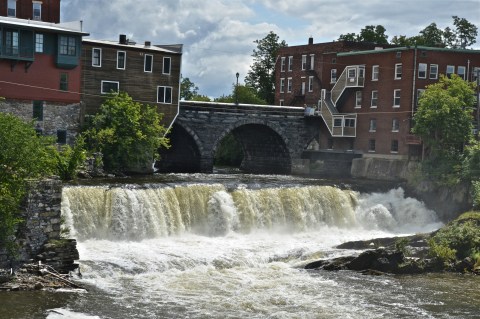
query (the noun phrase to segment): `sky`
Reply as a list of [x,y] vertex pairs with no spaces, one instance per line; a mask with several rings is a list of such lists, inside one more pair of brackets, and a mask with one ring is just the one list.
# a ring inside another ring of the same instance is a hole
[[[119,34],[126,34],[128,39],[141,43],[150,41],[154,44],[183,44],[182,75],[189,78],[199,89],[199,93],[212,98],[230,94],[236,81],[236,72],[240,74],[239,81],[241,85],[253,61],[251,56],[256,46],[254,41],[264,38],[271,30],[290,46],[308,44],[308,37],[313,37],[315,43],[326,42],[337,40],[340,34],[357,33],[367,25],[383,25],[390,40],[396,35],[414,36],[434,21],[441,30],[452,25],[454,15],[466,19],[480,28],[480,0],[242,0],[101,0],[61,0],[61,21],[66,22],[83,20],[83,31],[90,33],[90,39],[118,41]],[[480,50],[480,35],[473,48]]]

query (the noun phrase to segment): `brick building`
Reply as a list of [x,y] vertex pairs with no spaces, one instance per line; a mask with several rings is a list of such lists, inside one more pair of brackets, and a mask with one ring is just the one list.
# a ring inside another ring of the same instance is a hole
[[125,35],[120,35],[119,41],[106,41],[86,39],[83,41],[82,62],[83,67],[82,84],[82,99],[85,103],[87,114],[94,114],[103,102],[107,93],[111,91],[125,91],[135,100],[143,104],[156,105],[159,111],[164,114],[164,123],[168,125],[172,122],[178,110],[182,45],[153,45],[147,41],[142,44],[137,44],[127,39]]
[[60,0],[0,0],[0,16],[31,20],[48,22],[55,23],[60,23]]
[[47,135],[56,135],[59,143],[67,143],[72,142],[79,128],[80,104],[80,82],[81,76],[80,57],[82,36],[89,35],[81,30],[81,23],[57,24],[39,21],[7,17],[0,17],[0,37],[2,41],[0,45],[0,96],[6,99],[0,103],[0,111],[14,114],[28,121],[36,118],[36,126],[38,131]]
[[384,47],[358,43],[338,42],[315,44],[310,38],[309,45],[281,48],[276,67],[276,95],[275,104],[307,107],[307,113],[322,117],[322,131],[318,141],[320,150],[359,153],[366,157],[377,157],[397,159],[403,159],[421,154],[421,141],[410,133],[412,125],[412,118],[417,106],[417,100],[427,85],[438,81],[440,74],[448,75],[454,73],[469,81],[475,81],[477,73],[480,68],[480,51],[448,49],[428,47]]

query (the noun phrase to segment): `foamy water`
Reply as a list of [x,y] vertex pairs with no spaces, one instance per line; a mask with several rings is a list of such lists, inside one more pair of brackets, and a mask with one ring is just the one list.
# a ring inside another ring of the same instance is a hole
[[228,188],[221,184],[183,184],[175,186],[73,187],[64,189],[62,209],[72,235],[79,239],[78,246],[81,258],[82,283],[92,288],[89,294],[97,296],[91,307],[74,304],[71,309],[60,309],[50,314],[48,318],[57,318],[58,312],[67,311],[69,315],[105,318],[347,318],[401,317],[413,314],[418,317],[430,318],[431,314],[414,293],[404,297],[401,306],[391,306],[398,301],[398,281],[389,277],[365,277],[348,271],[342,274],[306,271],[301,268],[310,261],[352,253],[332,248],[342,242],[434,230],[440,226],[435,214],[415,199],[405,198],[401,188],[382,194],[363,194],[328,186],[292,186],[259,188],[251,189],[244,185]]

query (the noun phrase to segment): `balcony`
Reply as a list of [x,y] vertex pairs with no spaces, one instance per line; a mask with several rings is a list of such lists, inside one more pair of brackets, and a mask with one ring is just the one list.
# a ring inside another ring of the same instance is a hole
[[33,61],[34,59],[34,51],[32,46],[20,46],[22,47],[14,46],[1,46],[0,49],[0,58],[5,59],[17,60],[28,61]]
[[319,113],[324,121],[332,137],[356,137],[357,113],[339,113],[331,101],[330,97],[330,93],[322,93],[322,98],[319,105],[320,109]]

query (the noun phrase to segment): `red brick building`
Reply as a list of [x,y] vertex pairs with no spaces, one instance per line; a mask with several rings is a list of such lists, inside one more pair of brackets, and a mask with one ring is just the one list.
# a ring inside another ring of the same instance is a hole
[[55,23],[60,23],[60,0],[0,0],[0,16],[31,20],[48,22]]
[[78,120],[80,113],[81,68],[80,63],[81,44],[82,36],[89,34],[81,31],[81,23],[58,24],[7,17],[0,17],[0,36],[2,40],[0,44],[0,96],[6,99],[0,103],[0,111],[13,113],[29,121],[36,118],[38,131],[48,135],[57,135],[59,143],[71,142],[78,131]]
[[338,42],[315,44],[310,41],[308,45],[281,48],[276,67],[276,95],[275,104],[306,107],[309,114],[322,117],[322,132],[318,138],[319,149],[324,150],[361,153],[365,157],[378,157],[398,159],[421,155],[420,140],[411,134],[412,118],[417,106],[417,100],[427,85],[438,81],[440,74],[456,74],[469,81],[476,80],[477,70],[480,70],[480,51],[472,50],[460,50],[426,47],[379,47],[361,48],[361,43]]

